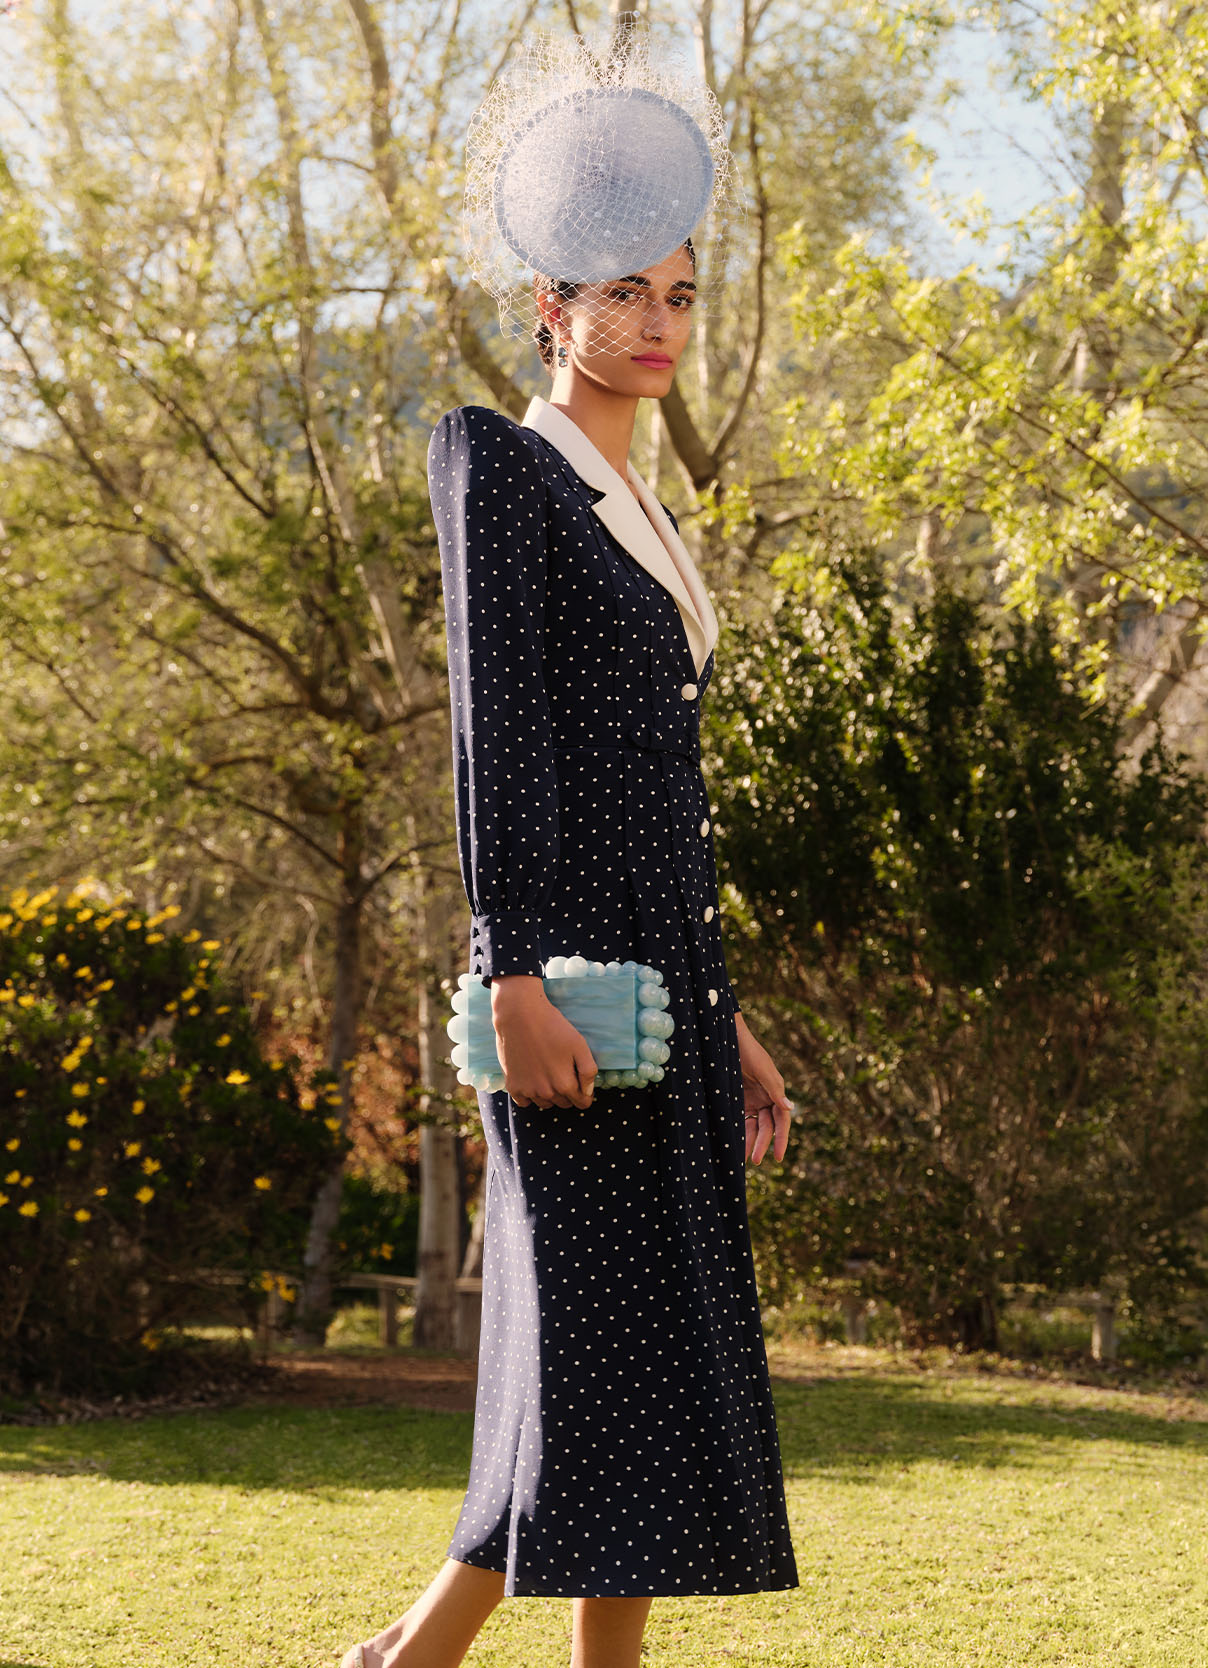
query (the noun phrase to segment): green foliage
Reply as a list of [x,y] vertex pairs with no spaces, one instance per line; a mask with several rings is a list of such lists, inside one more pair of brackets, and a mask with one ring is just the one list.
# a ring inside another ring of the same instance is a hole
[[321,1071],[303,1088],[293,1059],[264,1058],[243,1000],[213,973],[215,942],[159,930],[174,909],[146,919],[123,906],[101,907],[80,888],[57,903],[51,887],[36,895],[16,892],[0,915],[0,1328],[7,1374],[14,1380],[88,1386],[138,1382],[152,1359],[159,1329],[190,1313],[207,1267],[243,1274],[243,1291],[252,1292],[266,1267],[297,1266],[313,1191],[345,1143],[332,1106],[332,1074]]
[[741,936],[731,958],[754,969],[788,1079],[799,1069],[801,1113],[786,1181],[755,1175],[753,1212],[768,1295],[782,1296],[794,1281],[839,1278],[850,1257],[870,1261],[869,1289],[900,1306],[913,1337],[992,1342],[997,1291],[1004,1279],[1065,1287],[1118,1277],[1152,1314],[1169,1312],[1203,1281],[1201,1179],[1208,1156],[1208,998],[1201,953],[1208,930],[1208,855],[1201,837],[1208,787],[1155,742],[1132,771],[1118,755],[1119,707],[1087,700],[1047,618],[995,635],[973,603],[941,593],[932,604],[896,609],[871,560],[840,560],[778,601],[767,627],[735,626],[715,689],[722,877]]
[[[1063,636],[1080,644],[1080,668],[1098,694],[1110,684],[1113,651],[1139,614],[1179,610],[1180,624],[1201,625],[1208,535],[1208,483],[1202,441],[1208,398],[1204,352],[1205,158],[1202,134],[1185,112],[1203,104],[1204,17],[1080,0],[1014,37],[1017,78],[1058,111],[1071,136],[1076,187],[1011,225],[998,253],[943,279],[922,270],[907,247],[884,248],[860,229],[838,251],[820,250],[804,224],[786,232],[780,245],[798,286],[793,308],[802,347],[825,358],[827,385],[799,393],[790,406],[782,462],[820,511],[840,518],[851,538],[873,538],[916,576],[962,574],[996,602],[1029,618],[1049,611]],[[945,217],[956,231],[982,245],[993,231],[977,210],[952,208]],[[1036,22],[1035,10],[1006,0],[972,14],[999,24]]]
[[373,1178],[346,1173],[335,1240],[342,1267],[362,1272],[416,1275],[419,1214],[419,1194],[391,1185],[395,1172]]

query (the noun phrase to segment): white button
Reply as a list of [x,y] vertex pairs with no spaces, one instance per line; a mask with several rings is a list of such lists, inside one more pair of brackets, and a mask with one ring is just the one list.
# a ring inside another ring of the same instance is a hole
[[718,998],[718,991],[715,989],[709,989],[708,994],[709,1001],[712,1005],[716,1005]]
[[711,920],[715,912],[713,906],[707,906],[703,913],[703,919],[707,922]]
[[701,821],[700,832],[702,836],[706,836],[710,830],[710,823],[708,819]]
[[682,688],[681,693],[683,698],[688,700],[695,699],[698,693],[698,686],[694,683],[687,683]]

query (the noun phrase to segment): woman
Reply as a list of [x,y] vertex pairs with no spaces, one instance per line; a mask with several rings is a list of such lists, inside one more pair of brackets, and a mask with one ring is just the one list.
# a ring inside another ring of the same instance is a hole
[[[470,1483],[443,1571],[401,1619],[345,1658],[343,1668],[453,1668],[504,1594],[558,1594],[574,1598],[572,1668],[636,1668],[652,1596],[768,1591],[797,1585],[746,1216],[743,1160],[785,1155],[791,1109],[780,1074],[741,1016],[725,971],[707,790],[699,766],[699,700],[712,675],[716,617],[672,520],[627,461],[639,399],[665,396],[691,331],[696,259],[690,241],[641,271],[605,284],[537,281],[538,345],[554,379],[549,401],[534,400],[522,426],[487,408],[461,407],[441,419],[429,449],[429,477],[445,590],[461,870],[473,914],[471,971],[487,977],[506,1090],[478,1095],[489,1150],[482,1337]],[[587,1042],[543,993],[542,965],[555,954],[638,961],[663,970],[676,1024],[664,1079],[640,1089],[600,1088]]]

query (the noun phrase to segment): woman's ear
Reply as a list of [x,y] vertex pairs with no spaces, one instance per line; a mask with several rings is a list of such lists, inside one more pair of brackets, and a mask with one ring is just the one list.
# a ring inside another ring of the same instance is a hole
[[548,291],[540,291],[537,296],[537,306],[541,317],[552,332],[561,319],[561,308]]

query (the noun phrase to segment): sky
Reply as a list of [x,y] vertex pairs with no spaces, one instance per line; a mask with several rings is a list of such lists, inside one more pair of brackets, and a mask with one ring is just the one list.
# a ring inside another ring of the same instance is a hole
[[[1002,73],[1005,57],[1002,40],[990,27],[963,26],[945,36],[939,74],[959,82],[961,91],[945,112],[915,122],[916,136],[939,153],[932,180],[932,193],[947,197],[965,197],[979,191],[992,221],[1002,226],[1034,205],[1068,188],[1069,181],[1061,176],[1057,138],[1048,109],[1008,87]],[[979,247],[955,238],[928,206],[928,193],[920,179],[917,198],[926,241],[927,263],[931,271],[951,272],[973,260],[988,269],[995,260],[995,240]],[[72,13],[93,25],[102,24],[114,0],[71,0]],[[0,74],[4,62],[3,17],[6,0],[0,0]]]
[[[913,124],[917,137],[940,154],[932,175],[932,192],[947,197],[967,197],[979,191],[994,223],[1000,227],[1044,201],[1069,189],[1071,182],[1061,171],[1061,145],[1048,108],[1039,101],[1031,102],[1005,83],[1003,41],[990,28],[963,27],[952,31],[945,43],[942,73],[960,82],[962,91],[944,113]],[[994,243],[975,251],[966,240],[958,243],[936,215],[926,212],[934,259],[941,271],[951,271],[975,258],[979,264],[993,263]],[[920,203],[925,205],[926,195],[920,183]]]

